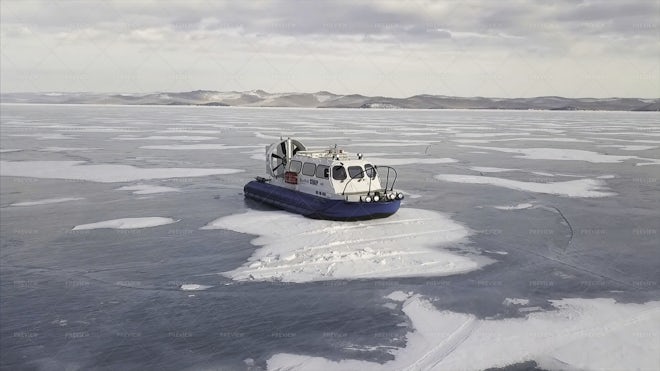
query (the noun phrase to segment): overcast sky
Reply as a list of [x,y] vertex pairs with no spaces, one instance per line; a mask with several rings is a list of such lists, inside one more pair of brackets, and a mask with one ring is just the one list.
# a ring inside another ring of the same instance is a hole
[[1,0],[1,64],[0,87],[3,92],[58,91],[129,92],[180,91],[203,89],[226,91],[262,89],[271,92],[312,92],[327,90],[336,93],[405,97],[421,93],[463,96],[520,97],[555,95],[571,97],[660,97],[660,0],[567,0],[545,1],[489,0],[445,1],[172,1],[81,1],[61,0],[39,1]]

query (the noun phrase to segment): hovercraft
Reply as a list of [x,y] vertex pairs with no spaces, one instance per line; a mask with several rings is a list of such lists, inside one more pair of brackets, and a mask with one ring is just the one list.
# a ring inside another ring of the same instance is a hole
[[378,166],[363,158],[362,154],[350,154],[336,147],[323,150],[309,150],[298,140],[287,138],[266,146],[266,169],[267,177],[258,177],[244,186],[245,197],[285,210],[316,219],[351,221],[384,218],[396,213],[404,196],[401,192],[393,190],[397,175],[395,168],[387,166]]

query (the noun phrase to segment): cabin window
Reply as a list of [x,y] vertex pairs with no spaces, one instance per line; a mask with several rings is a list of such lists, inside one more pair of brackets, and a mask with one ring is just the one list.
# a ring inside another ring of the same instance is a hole
[[338,180],[345,180],[347,177],[346,171],[344,167],[342,166],[334,166],[332,169],[332,175],[333,179]]
[[362,178],[364,173],[362,168],[359,166],[349,166],[348,168],[348,172],[351,178],[355,179],[358,178]]
[[316,164],[307,162],[305,163],[304,164],[302,170],[303,175],[310,176],[314,176],[316,171]]
[[300,172],[302,165],[302,161],[292,160],[291,159],[289,167],[289,171],[293,172],[298,173]]
[[329,167],[324,165],[318,165],[316,169],[316,177],[319,178],[325,179],[329,178]]
[[365,172],[366,174],[369,178],[374,179],[376,176],[376,169],[370,164],[365,164]]

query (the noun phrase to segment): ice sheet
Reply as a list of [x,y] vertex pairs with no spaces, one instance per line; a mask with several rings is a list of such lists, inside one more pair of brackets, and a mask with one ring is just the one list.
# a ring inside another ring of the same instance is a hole
[[599,179],[591,179],[587,178],[568,181],[537,183],[539,182],[526,182],[494,177],[451,174],[441,174],[434,177],[441,181],[475,184],[486,184],[501,187],[530,192],[556,195],[568,197],[604,197],[616,195],[616,193],[607,191],[606,185],[604,181]]
[[139,195],[147,194],[151,194],[171,192],[179,192],[180,190],[176,188],[169,187],[163,186],[158,186],[142,184],[130,186],[124,186],[116,189],[118,190],[133,191],[133,194],[141,194]]
[[85,198],[77,197],[64,197],[62,198],[53,198],[30,201],[19,202],[11,204],[10,206],[30,206],[50,204],[66,202],[71,201],[83,200]]
[[171,218],[161,217],[138,217],[136,218],[126,218],[116,219],[92,223],[75,226],[72,230],[86,230],[107,228],[112,229],[136,229],[152,227],[175,223],[178,221]]
[[281,211],[260,211],[252,210],[246,213],[219,218],[201,229],[226,229],[259,236],[251,242],[259,247],[242,267],[222,273],[235,280],[279,280],[289,282],[302,282],[345,279],[378,278],[420,276],[438,276],[462,273],[475,270],[491,262],[489,258],[473,254],[460,254],[442,247],[457,247],[470,233],[468,229],[443,214],[428,210],[401,208],[396,214],[388,218],[354,223],[316,220]]
[[438,310],[428,301],[414,294],[403,305],[403,311],[410,319],[413,329],[406,336],[406,347],[390,350],[395,359],[382,364],[367,361],[347,359],[336,361],[320,357],[282,353],[273,355],[267,362],[267,370],[362,370],[481,370],[493,367],[500,367],[532,360],[537,361],[542,368],[554,369],[622,370],[626,369],[657,370],[660,340],[658,331],[654,330],[660,321],[660,300],[641,304],[618,304],[612,299],[566,299],[551,301],[556,311],[528,313],[524,319],[481,320],[470,314]]
[[232,174],[244,171],[239,169],[181,168],[140,168],[129,165],[103,164],[86,165],[84,161],[0,161],[0,175],[52,179],[82,180],[105,183],[120,182],[126,182],[140,180],[174,178]]

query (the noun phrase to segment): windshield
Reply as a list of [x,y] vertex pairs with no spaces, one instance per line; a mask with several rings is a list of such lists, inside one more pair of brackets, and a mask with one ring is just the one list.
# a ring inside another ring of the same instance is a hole
[[338,180],[345,180],[347,177],[345,168],[342,166],[334,166],[332,169],[332,175],[333,179]]

